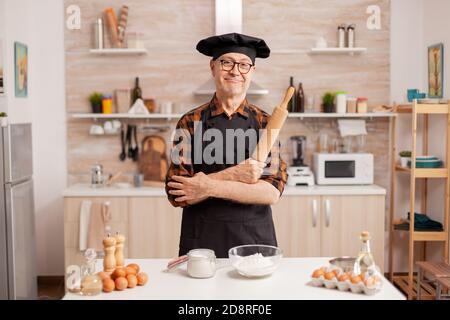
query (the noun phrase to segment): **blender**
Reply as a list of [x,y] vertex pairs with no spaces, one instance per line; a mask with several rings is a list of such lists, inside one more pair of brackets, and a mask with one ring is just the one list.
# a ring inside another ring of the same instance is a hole
[[305,164],[304,159],[306,147],[306,136],[292,136],[290,139],[293,150],[293,158],[292,165],[287,170],[288,175],[288,179],[287,184],[290,186],[303,186],[305,185],[310,186],[314,186],[314,176],[311,171],[309,167]]

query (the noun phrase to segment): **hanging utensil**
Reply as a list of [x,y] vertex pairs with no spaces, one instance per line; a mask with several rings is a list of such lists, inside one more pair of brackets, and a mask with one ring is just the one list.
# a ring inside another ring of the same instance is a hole
[[131,135],[132,133],[132,127],[133,126],[129,125],[127,127],[127,132],[126,139],[128,148],[128,152],[127,154],[128,158],[133,158],[133,152]]
[[121,129],[121,146],[122,150],[119,156],[119,158],[121,161],[125,161],[126,157],[125,146],[126,143],[125,138],[125,134],[123,126]]
[[139,160],[139,149],[137,137],[137,126],[135,125],[133,129],[134,129],[133,133],[134,141],[135,146],[133,150],[133,161],[135,161],[135,162]]

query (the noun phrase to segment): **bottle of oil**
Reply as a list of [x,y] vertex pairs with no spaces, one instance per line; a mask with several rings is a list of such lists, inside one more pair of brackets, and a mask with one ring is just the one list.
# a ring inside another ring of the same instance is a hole
[[86,264],[82,266],[81,273],[81,294],[88,296],[96,295],[101,293],[103,287],[101,278],[96,272],[95,267],[96,257],[97,255],[95,249],[90,248],[85,251],[84,256],[86,260]]
[[[288,112],[298,112],[297,107],[297,92],[295,92],[292,97],[287,106]],[[294,79],[291,75],[290,80],[290,87],[294,87]]]
[[360,237],[362,244],[361,249],[355,261],[354,270],[353,269],[354,274],[360,274],[367,271],[372,272],[376,271],[376,267],[374,259],[371,251],[370,244],[370,235],[368,231],[363,231]]

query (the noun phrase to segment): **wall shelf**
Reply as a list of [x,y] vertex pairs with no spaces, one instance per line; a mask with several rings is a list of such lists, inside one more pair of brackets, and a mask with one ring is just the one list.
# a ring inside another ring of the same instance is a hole
[[[82,113],[73,113],[69,116],[75,119],[103,119],[107,120],[112,119],[179,119],[184,114],[163,114],[159,113],[143,114],[139,114],[117,113],[108,114]],[[349,113],[344,114],[330,113],[289,113],[288,118],[298,119],[309,118],[389,118],[397,115],[394,113]]]
[[124,48],[108,48],[106,49],[91,49],[88,51],[92,54],[99,55],[143,55],[148,53],[147,49],[143,48],[142,49]]
[[367,48],[357,47],[355,48],[311,48],[310,53],[310,54],[317,55],[335,55],[344,54],[351,55],[365,53],[367,50]]
[[130,119],[128,120],[137,119],[179,119],[183,114],[163,114],[159,113],[143,114],[139,114],[117,113],[108,114],[82,113],[73,113],[69,116],[76,119],[102,119],[106,120],[119,119]]
[[290,113],[288,114],[288,118],[301,118],[299,119],[308,118],[385,118],[394,117],[397,115],[394,113],[377,113],[371,112],[369,113],[347,113],[343,114],[333,113]]

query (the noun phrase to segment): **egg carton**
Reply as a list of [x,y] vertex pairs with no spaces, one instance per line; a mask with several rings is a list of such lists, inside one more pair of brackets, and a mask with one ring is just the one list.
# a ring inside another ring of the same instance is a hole
[[370,275],[367,272],[360,275],[353,275],[349,272],[345,272],[341,269],[334,267],[322,267],[322,268],[315,270],[311,278],[311,284],[316,287],[324,287],[328,289],[336,289],[340,291],[350,291],[359,294],[373,295],[380,291],[382,286],[381,276],[377,273]]

